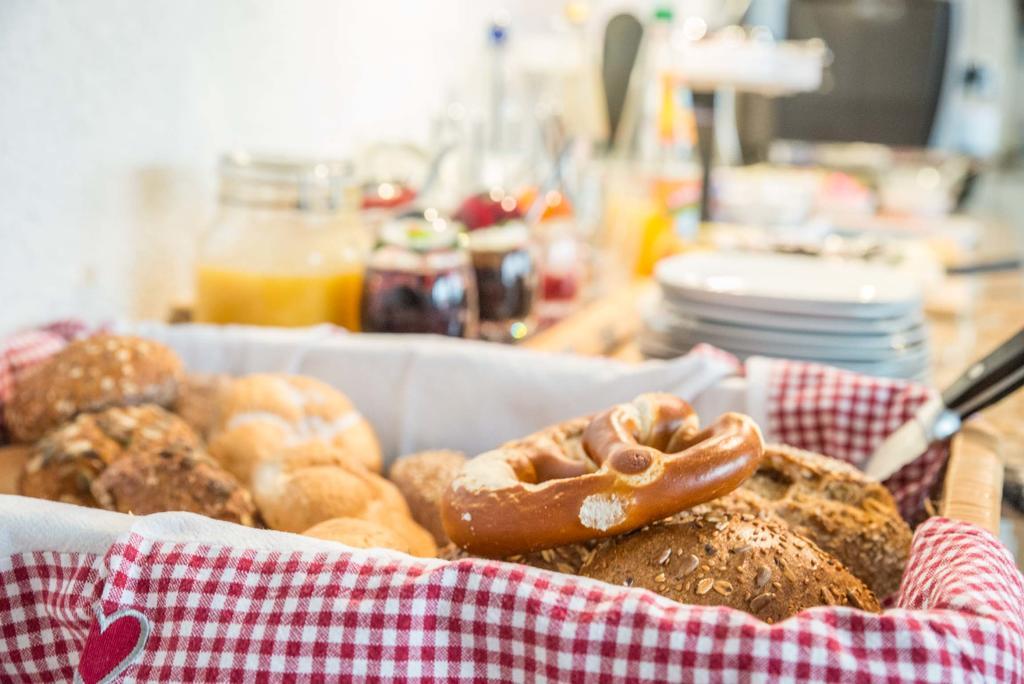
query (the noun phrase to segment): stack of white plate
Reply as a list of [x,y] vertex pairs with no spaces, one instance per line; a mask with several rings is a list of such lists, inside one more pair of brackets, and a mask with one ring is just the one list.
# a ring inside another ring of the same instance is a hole
[[708,343],[744,358],[755,355],[814,361],[879,376],[926,380],[928,353],[920,287],[914,276],[892,268],[853,261],[835,261],[813,257],[774,254],[709,252],[684,254],[661,261],[654,272],[661,291],[659,299],[645,303],[645,326],[640,338],[641,351],[650,358],[668,358],[687,353],[695,344]]

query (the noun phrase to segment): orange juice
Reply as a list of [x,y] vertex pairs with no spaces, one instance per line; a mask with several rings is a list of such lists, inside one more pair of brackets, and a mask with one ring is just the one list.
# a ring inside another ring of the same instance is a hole
[[196,319],[203,322],[283,326],[303,326],[326,322],[337,324],[353,331],[360,330],[360,304],[364,272],[359,268],[331,273],[294,275],[250,272],[202,264],[197,271]]

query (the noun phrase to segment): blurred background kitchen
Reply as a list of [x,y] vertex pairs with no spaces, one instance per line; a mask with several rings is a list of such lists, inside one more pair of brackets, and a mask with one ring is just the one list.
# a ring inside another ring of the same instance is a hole
[[[638,359],[672,357],[706,341],[742,357],[761,354],[799,358],[944,386],[1024,322],[1024,168],[1021,157],[1024,116],[1024,3],[1013,0],[736,0],[501,2],[491,0],[255,1],[6,0],[0,4],[0,334],[56,318],[147,318],[284,325],[328,322],[358,331],[435,333]],[[1024,464],[1019,399],[993,409]],[[842,298],[851,287],[860,294],[844,308],[794,302],[800,290]],[[738,282],[746,289],[727,302],[716,296]],[[1012,470],[1008,498],[1024,499]]]
[[[0,4],[0,185],[3,199],[0,332],[61,315],[163,317],[170,305],[191,300],[195,246],[216,216],[219,192],[218,163],[224,153],[237,150],[356,161],[377,143],[411,143],[425,160],[449,144],[464,143],[486,127],[490,59],[500,50],[506,63],[498,67],[508,81],[504,125],[530,170],[505,171],[524,187],[543,185],[552,172],[551,152],[570,144],[558,185],[573,182],[586,233],[631,207],[593,197],[609,179],[602,163],[614,139],[607,118],[616,126],[637,40],[668,23],[677,70],[685,73],[688,58],[709,87],[748,79],[747,88],[777,97],[719,89],[719,118],[739,123],[721,126],[714,164],[733,173],[723,173],[718,219],[792,225],[811,220],[822,194],[829,213],[844,212],[851,226],[894,215],[931,216],[963,212],[1022,226],[1019,155],[1024,93],[1019,4],[1010,0],[795,0],[549,3],[440,0],[436,2],[173,2],[7,0]],[[352,169],[356,180],[422,181],[425,171],[399,152],[382,150],[373,166]],[[887,147],[808,147],[786,141],[878,143]],[[791,171],[793,167],[858,172],[824,179]],[[502,23],[508,37],[496,49],[490,27]],[[789,40],[788,51],[768,51],[770,40]],[[970,241],[969,230],[952,226],[953,240]],[[899,148],[913,148],[906,166],[896,164]],[[1008,239],[1003,257],[1016,258],[1020,250]],[[471,194],[477,187],[452,187],[447,192]],[[689,58],[685,50],[698,45],[707,49]],[[603,93],[602,76],[615,92]]]

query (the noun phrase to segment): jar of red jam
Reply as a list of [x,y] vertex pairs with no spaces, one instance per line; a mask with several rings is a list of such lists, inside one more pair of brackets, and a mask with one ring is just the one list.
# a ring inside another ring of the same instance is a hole
[[476,337],[478,330],[477,288],[470,256],[465,248],[460,225],[440,217],[428,210],[428,216],[396,219],[384,225],[380,231],[378,244],[371,255],[366,267],[361,312],[363,330],[367,332],[426,333],[468,338]]

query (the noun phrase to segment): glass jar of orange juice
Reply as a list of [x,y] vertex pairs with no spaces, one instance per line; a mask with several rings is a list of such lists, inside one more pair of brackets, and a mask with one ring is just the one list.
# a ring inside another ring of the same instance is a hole
[[225,156],[220,163],[220,205],[218,214],[199,244],[196,272],[195,320],[204,322],[286,326],[301,326],[327,322],[358,331],[363,270],[372,242],[371,231],[359,221],[360,192],[350,165],[346,162],[264,157],[238,153]]

